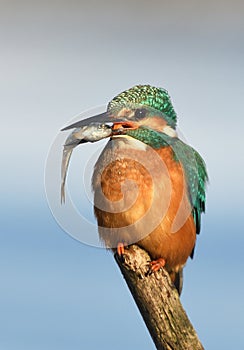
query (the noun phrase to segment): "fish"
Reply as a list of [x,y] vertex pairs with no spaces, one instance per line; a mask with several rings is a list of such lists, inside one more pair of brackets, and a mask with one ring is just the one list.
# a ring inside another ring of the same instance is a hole
[[[112,136],[113,132],[113,123],[111,122],[102,123],[96,122],[92,122],[87,125],[82,126],[74,129],[69,135],[66,140],[64,145],[62,157],[61,172],[61,204],[65,202],[65,186],[67,174],[68,169],[71,156],[74,148],[80,144],[88,142],[96,142],[102,139]],[[67,130],[66,128],[61,130]]]

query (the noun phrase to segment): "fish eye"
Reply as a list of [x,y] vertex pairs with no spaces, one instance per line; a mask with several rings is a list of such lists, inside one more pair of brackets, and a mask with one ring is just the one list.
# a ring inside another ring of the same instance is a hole
[[109,129],[111,129],[113,127],[114,123],[112,122],[105,122],[107,123],[103,124],[104,126],[104,128]]
[[136,109],[134,113],[134,117],[140,119],[146,116],[147,112],[147,109],[145,108],[138,108],[140,109]]

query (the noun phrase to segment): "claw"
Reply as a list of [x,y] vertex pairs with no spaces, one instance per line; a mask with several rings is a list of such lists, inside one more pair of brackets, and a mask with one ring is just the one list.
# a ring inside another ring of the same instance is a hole
[[117,252],[119,256],[123,255],[125,251],[124,247],[124,243],[120,242],[117,244]]
[[160,258],[156,260],[154,260],[149,262],[149,269],[147,273],[147,276],[150,275],[155,272],[160,270],[161,268],[165,266],[166,262],[165,259],[161,258]]
[[126,262],[125,261],[124,257],[125,249],[125,244],[121,242],[120,241],[117,245],[117,253],[122,263]]

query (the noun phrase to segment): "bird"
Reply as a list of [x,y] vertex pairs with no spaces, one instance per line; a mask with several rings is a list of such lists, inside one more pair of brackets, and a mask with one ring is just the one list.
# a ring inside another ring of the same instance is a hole
[[[154,273],[162,268],[166,269],[179,294],[182,290],[183,280],[183,269],[189,257],[193,258],[197,235],[201,229],[201,215],[205,210],[208,176],[205,162],[197,151],[178,137],[177,128],[177,116],[167,90],[163,88],[149,85],[136,85],[118,94],[108,103],[106,112],[74,123],[63,129],[81,128],[94,122],[100,125],[109,125],[110,130],[104,137],[110,138],[95,164],[92,179],[92,186],[94,193],[94,211],[98,226],[99,235],[101,240],[107,248],[115,252],[123,260],[125,249],[129,249],[130,245],[136,244],[147,252],[151,258],[149,265],[149,274]],[[68,145],[73,144],[69,136]],[[79,143],[76,138],[74,147]]]

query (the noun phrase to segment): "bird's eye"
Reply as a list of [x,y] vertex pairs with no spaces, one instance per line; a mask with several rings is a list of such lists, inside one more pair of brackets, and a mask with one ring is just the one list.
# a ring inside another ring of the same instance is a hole
[[146,116],[147,112],[148,111],[144,108],[139,108],[141,109],[136,109],[134,115],[134,117],[140,119]]

